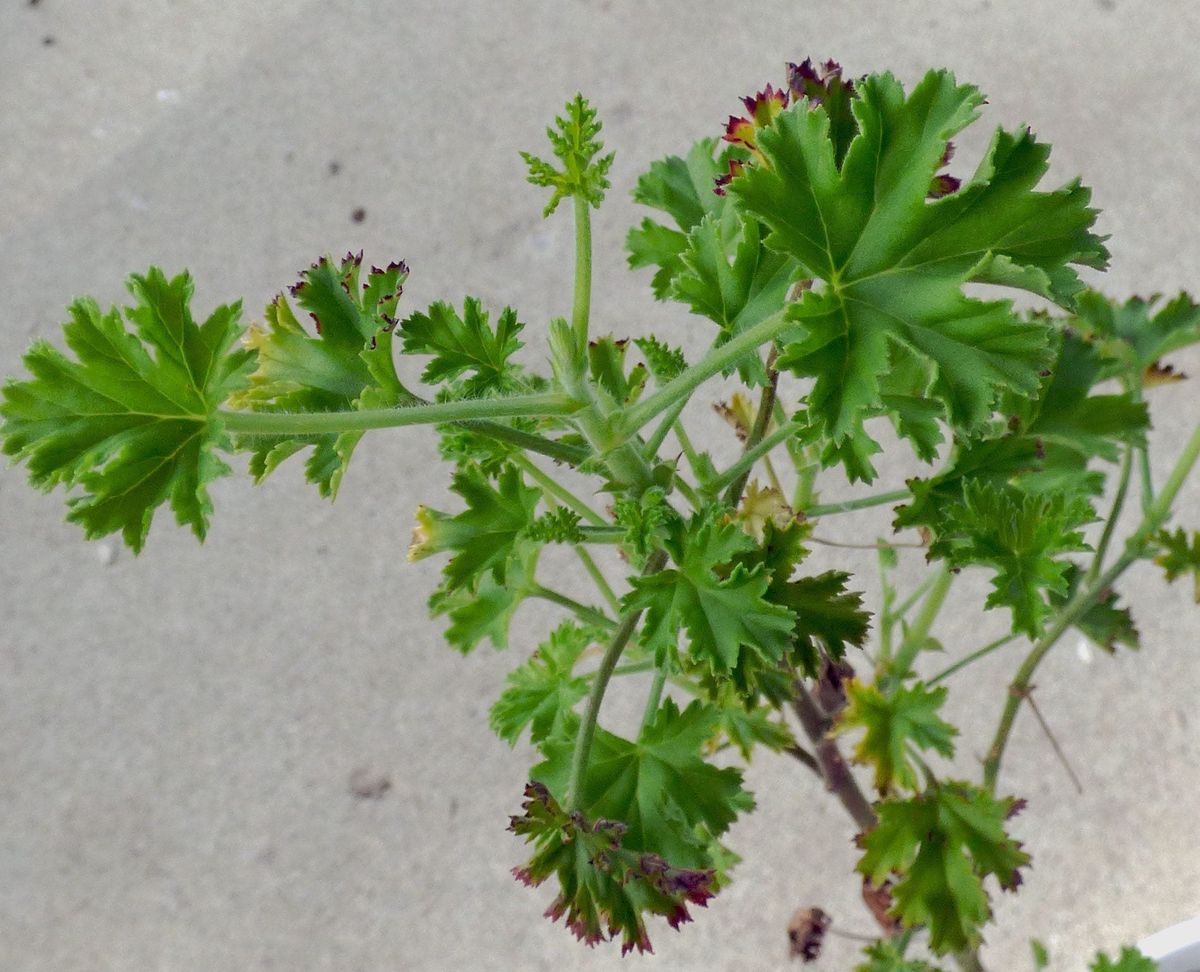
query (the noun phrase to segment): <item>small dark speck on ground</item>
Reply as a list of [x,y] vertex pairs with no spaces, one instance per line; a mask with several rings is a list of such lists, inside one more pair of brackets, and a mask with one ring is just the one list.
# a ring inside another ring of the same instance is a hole
[[356,207],[351,214],[351,218],[354,223],[362,223],[366,217],[366,210],[362,207]]
[[1114,10],[1116,6],[1115,0],[1096,0],[1097,6],[1101,9],[1109,11]]
[[52,46],[56,43],[56,38],[52,35],[47,35],[42,38],[42,45],[47,47]]
[[291,163],[294,159],[294,154],[291,150],[285,153],[284,158],[285,163]]
[[329,176],[335,176],[339,174],[341,170],[341,163],[335,160],[329,162],[328,167]]
[[27,0],[27,5],[30,7],[35,7],[40,4],[40,0]]
[[358,799],[380,799],[391,789],[392,785],[390,778],[383,774],[360,766],[349,775],[348,786],[350,793]]
[[452,798],[449,804],[448,812],[448,816],[453,819],[456,816],[459,806],[457,798]]

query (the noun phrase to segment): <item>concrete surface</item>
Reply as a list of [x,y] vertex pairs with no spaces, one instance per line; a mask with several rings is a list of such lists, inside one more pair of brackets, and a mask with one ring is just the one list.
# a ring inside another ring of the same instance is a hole
[[[32,493],[18,469],[0,473],[0,968],[3,972],[423,970],[784,969],[784,927],[796,906],[820,903],[848,931],[871,928],[850,874],[852,827],[809,777],[786,761],[761,758],[748,774],[761,808],[731,834],[744,859],[734,885],[681,934],[655,929],[656,956],[622,964],[611,947],[589,951],[539,916],[547,897],[524,890],[507,873],[524,852],[504,826],[518,804],[530,754],[503,746],[486,730],[486,709],[525,647],[461,659],[423,614],[437,565],[403,562],[415,504],[442,501],[447,478],[428,435],[414,430],[363,443],[335,506],[322,501],[287,466],[261,489],[236,476],[216,487],[217,518],[203,550],[160,514],[146,553],[136,560],[110,543],[87,545],[62,519],[61,498]],[[625,273],[620,242],[636,215],[627,193],[648,162],[718,130],[737,100],[805,55],[840,58],[853,73],[890,66],[909,82],[928,66],[948,65],[989,93],[988,125],[1026,121],[1053,146],[1056,177],[1085,173],[1112,238],[1112,293],[1198,287],[1200,10],[1184,0],[792,2],[291,2],[8,0],[0,10],[0,371],[11,374],[32,337],[53,335],[73,294],[120,301],[123,276],[152,262],[195,272],[200,307],[241,295],[253,315],[316,254],[362,248],[376,262],[403,256],[413,267],[407,307],[473,293],[536,324],[569,307],[570,218],[541,221],[542,194],[525,186],[518,148],[540,149],[546,121],[579,88],[595,99],[617,156],[611,200],[597,219],[596,327],[626,334],[657,326],[697,343],[707,326],[650,300],[646,279]],[[1084,957],[1200,912],[1198,712],[1200,614],[1185,590],[1140,570],[1128,579],[1146,644],[1141,654],[1091,658],[1066,642],[1040,673],[1038,697],[1087,787],[1077,796],[1027,712],[1014,737],[1003,786],[1031,801],[1015,827],[1036,858],[1025,890],[1001,901],[985,955],[992,970],[1029,969],[1027,937],[1044,939],[1062,970],[1083,969]],[[1017,659],[1009,653],[958,678],[953,714],[974,720],[960,747],[962,772],[973,774]],[[1166,458],[1200,410],[1196,383],[1161,390],[1155,443]],[[953,652],[975,647],[991,629],[965,610],[937,628]],[[392,780],[380,799],[355,799],[347,784],[356,770]],[[835,939],[817,969],[849,969],[854,945]],[[1190,484],[1180,509],[1199,526],[1200,484]],[[552,619],[528,610],[523,623],[542,631]],[[606,720],[634,703],[615,698]]]

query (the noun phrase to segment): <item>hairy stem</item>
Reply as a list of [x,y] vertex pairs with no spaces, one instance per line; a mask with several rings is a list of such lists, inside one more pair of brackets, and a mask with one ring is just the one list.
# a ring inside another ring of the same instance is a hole
[[572,315],[572,325],[579,345],[582,349],[587,347],[590,312],[592,269],[592,247],[590,217],[590,203],[581,195],[575,195],[574,200],[574,216],[576,241],[575,254],[575,273]]
[[905,489],[881,494],[833,503],[811,505],[803,511],[808,518],[816,518],[821,516],[839,514],[891,503],[910,498],[911,494],[909,490]]
[[1085,580],[1089,583],[1093,582],[1102,569],[1105,557],[1126,499],[1132,471],[1133,447],[1127,446],[1123,454],[1118,484],[1112,507],[1106,522]]
[[626,410],[623,419],[623,429],[626,435],[631,435],[661,413],[676,404],[679,399],[688,397],[705,381],[733,365],[792,326],[785,309],[767,318],[711,351],[703,358],[654,393]]
[[751,448],[747,448],[739,459],[730,466],[715,479],[706,485],[706,492],[714,495],[724,489],[732,482],[751,470],[756,462],[790,437],[796,434],[800,427],[795,422],[786,422],[765,437]]
[[555,479],[547,474],[525,456],[516,456],[511,460],[543,489],[545,493],[553,497],[593,525],[607,527],[612,525],[602,515],[593,509],[583,500],[575,495]]
[[[746,441],[743,456],[763,439],[771,421],[779,375],[774,366],[777,354],[773,346],[768,354],[766,365],[768,381],[763,387],[753,426]],[[735,505],[744,490],[750,475],[751,467],[747,467],[729,486],[725,499],[727,505]]]
[[555,604],[573,612],[581,620],[610,630],[616,628],[617,624],[614,620],[595,608],[586,605],[559,592],[546,588],[539,584],[534,584],[528,590],[529,595]]
[[574,547],[576,554],[608,605],[616,613],[620,614],[620,603],[611,586],[590,554],[584,547],[578,545]]
[[653,723],[657,715],[666,679],[666,673],[665,668],[660,667],[655,670],[640,726],[643,731]]
[[932,686],[946,679],[967,666],[1017,639],[1018,635],[1010,634],[995,640],[957,661],[926,681],[927,686]]
[[896,683],[902,680],[912,668],[917,655],[922,649],[932,626],[945,601],[953,580],[954,576],[944,562],[939,568],[917,615],[900,643],[890,667],[889,678]]
[[[594,675],[584,714],[578,732],[573,753],[567,794],[568,806],[571,810],[581,810],[583,788],[599,713],[608,684],[621,656],[634,634],[642,613],[639,608],[624,615],[616,628]],[[664,551],[655,551],[647,561],[642,576],[656,573],[666,565],[667,555]]]
[[425,424],[441,424],[488,417],[567,415],[576,411],[580,405],[573,400],[560,394],[531,394],[489,399],[471,399],[385,409],[306,413],[274,413],[218,410],[217,417],[227,431],[242,435],[296,435],[347,432]]
[[984,762],[983,780],[986,787],[994,793],[1004,752],[1022,701],[1027,697],[1033,675],[1040,663],[1061,637],[1115,582],[1131,564],[1142,557],[1152,536],[1168,519],[1175,498],[1200,457],[1200,425],[1197,425],[1185,445],[1161,492],[1150,506],[1133,536],[1128,540],[1121,556],[1093,582],[1078,593],[1056,616],[1042,637],[1029,652],[1009,686],[1006,702],[992,743]]

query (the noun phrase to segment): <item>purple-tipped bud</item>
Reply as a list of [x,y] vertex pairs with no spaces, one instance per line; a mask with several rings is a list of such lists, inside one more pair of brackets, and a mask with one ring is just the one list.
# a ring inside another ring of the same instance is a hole
[[958,191],[961,185],[961,180],[953,176],[947,174],[943,174],[934,177],[927,195],[929,199],[939,199]]

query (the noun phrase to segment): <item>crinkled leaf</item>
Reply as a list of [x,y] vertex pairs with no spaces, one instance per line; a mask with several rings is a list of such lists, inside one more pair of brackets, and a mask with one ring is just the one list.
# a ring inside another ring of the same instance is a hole
[[466,586],[456,586],[448,579],[434,591],[428,602],[432,617],[445,615],[451,621],[444,634],[447,642],[464,654],[471,652],[485,639],[490,640],[496,649],[502,650],[508,647],[508,632],[516,610],[528,594],[528,582],[533,579],[538,551],[533,545],[518,543],[514,548],[515,556],[509,558],[503,582],[497,581],[491,573],[485,572],[479,577],[474,589]]
[[[720,329],[718,344],[724,342],[781,310],[796,276],[797,264],[791,257],[763,246],[761,226],[757,221],[730,212],[725,219],[709,213],[688,234],[686,247],[680,255],[683,266],[671,285],[671,297],[687,304],[694,313],[711,319]],[[759,358],[755,356],[738,367],[745,382],[765,380],[765,371]]]
[[959,731],[940,718],[938,712],[946,699],[947,691],[944,687],[932,689],[919,682],[911,686],[895,686],[885,692],[876,686],[853,680],[848,685],[849,706],[841,713],[840,724],[843,730],[863,729],[865,733],[855,749],[855,760],[874,766],[876,789],[885,794],[897,788],[915,790],[918,784],[918,769],[909,755],[909,746],[935,751],[949,759],[954,753],[953,739]]
[[648,368],[658,384],[665,384],[679,376],[688,366],[681,349],[670,346],[653,336],[633,339],[636,345],[642,353]]
[[650,372],[644,364],[638,363],[627,369],[625,363],[626,351],[629,343],[627,339],[616,340],[608,335],[591,341],[588,347],[588,358],[589,370],[596,383],[609,397],[613,405],[622,406],[636,401],[646,384]]
[[1092,964],[1089,966],[1090,972],[1157,972],[1159,964],[1145,956],[1140,950],[1132,946],[1124,946],[1116,960],[1112,960],[1104,953],[1098,953]]
[[674,523],[665,544],[675,566],[651,575],[631,579],[633,590],[625,597],[626,610],[645,610],[641,641],[664,656],[674,653],[680,628],[687,632],[691,660],[717,673],[733,670],[744,650],[771,660],[780,660],[789,648],[795,618],[787,608],[770,603],[764,598],[770,579],[765,571],[738,565],[722,575],[716,570],[754,543],[734,522],[723,522],[719,515],[699,514],[690,524]]
[[884,939],[869,945],[864,951],[868,961],[857,966],[853,972],[941,972],[940,969],[922,960],[906,959],[894,940]]
[[1195,601],[1200,604],[1200,531],[1192,531],[1190,538],[1184,529],[1178,528],[1174,532],[1160,531],[1155,539],[1162,552],[1155,559],[1155,563],[1164,568],[1166,578],[1170,583],[1181,576],[1192,575],[1195,585]]
[[816,576],[794,577],[796,568],[808,554],[803,542],[809,531],[807,526],[793,521],[784,528],[771,521],[765,523],[762,542],[754,548],[737,554],[733,559],[734,564],[753,571],[764,569],[770,578],[765,597],[771,603],[789,610],[795,618],[788,661],[804,674],[814,677],[818,675],[824,653],[835,659],[843,658],[848,645],[862,646],[868,634],[870,614],[863,609],[861,594],[846,589],[851,574],[841,571],[829,571]]
[[[1099,597],[1075,623],[1075,627],[1101,649],[1113,654],[1118,644],[1134,650],[1140,648],[1140,637],[1129,609],[1118,605],[1118,594],[1110,589],[1101,593]],[[1063,608],[1076,594],[1084,576],[1084,571],[1076,564],[1070,563],[1066,571],[1067,590],[1064,595],[1049,593],[1050,606],[1057,611]]]
[[[880,376],[888,373],[893,347],[899,344],[934,367],[929,395],[942,403],[953,426],[977,430],[988,418],[1000,391],[1033,396],[1050,357],[1045,325],[1015,317],[1008,301],[968,299],[961,287],[974,280],[1000,282],[1053,295],[1066,303],[1079,284],[1068,263],[1102,267],[1108,254],[1089,228],[1096,213],[1087,207],[1088,191],[1075,183],[1049,194],[1033,191],[1047,168],[1048,151],[1027,132],[998,132],[973,179],[960,189],[932,202],[926,199],[934,174],[943,162],[949,138],[974,120],[983,97],[972,87],[958,85],[947,71],[930,72],[908,97],[892,75],[875,75],[858,84],[852,105],[859,129],[840,167],[836,162],[828,115],[822,106],[805,101],[782,113],[756,137],[765,162],[747,165],[728,187],[737,207],[771,227],[768,245],[797,258],[805,274],[825,282],[790,307],[805,336],[788,342],[778,364],[816,379],[808,406],[836,444],[866,437],[861,424],[871,409],[882,406]],[[996,274],[997,261],[1022,273]]]
[[665,226],[648,218],[628,234],[626,245],[630,268],[656,267],[651,287],[657,299],[664,300],[673,296],[673,281],[685,268],[683,255],[688,246],[688,234],[709,214],[719,217],[726,210],[727,200],[713,191],[715,181],[728,164],[728,158],[745,155],[741,150],[727,147],[717,154],[717,139],[708,138],[695,144],[685,158],[670,156],[654,163],[639,179],[633,195],[636,202],[656,209],[670,217],[676,227]]
[[550,216],[565,197],[580,197],[592,206],[599,206],[610,184],[607,175],[615,156],[611,154],[599,156],[604,144],[597,137],[602,127],[595,110],[580,93],[565,105],[565,115],[556,117],[554,125],[547,128],[546,133],[555,156],[561,164],[561,168],[527,152],[519,153],[529,168],[528,181],[534,185],[554,189],[551,198],[544,211],[544,216]]
[[986,607],[1009,607],[1013,615],[1013,630],[1037,637],[1051,608],[1047,601],[1048,596],[1065,596],[1069,591],[1068,574],[1072,563],[1061,558],[1061,554],[1088,550],[1080,528],[1096,518],[1090,504],[1082,497],[1068,498],[1061,495],[1030,495],[1016,488],[967,483],[961,504],[944,511],[945,519],[930,547],[930,555],[944,557],[951,566],[988,565],[996,570]]
[[501,312],[493,331],[488,315],[477,298],[466,298],[461,316],[448,304],[439,301],[431,305],[426,313],[415,313],[399,324],[404,354],[432,355],[422,374],[422,381],[434,385],[467,376],[455,390],[455,397],[476,398],[495,392],[509,392],[516,383],[516,369],[509,359],[522,346],[516,336],[524,327],[517,319],[516,312],[507,307]]
[[588,945],[594,945],[608,937],[622,939],[622,954],[635,950],[641,953],[652,951],[644,915],[662,915],[674,929],[691,919],[688,904],[705,906],[716,890],[717,868],[679,868],[667,862],[662,856],[627,846],[627,828],[617,820],[589,819],[584,813],[567,813],[544,784],[533,781],[526,786],[522,815],[511,817],[510,829],[536,846],[529,864],[514,869],[514,875],[526,885],[537,886],[556,875],[561,890],[545,913],[552,920],[563,919],[569,930]]
[[167,502],[181,525],[189,525],[200,540],[206,535],[212,507],[208,484],[230,471],[215,452],[232,446],[216,413],[219,406],[244,383],[255,356],[249,351],[232,349],[240,334],[240,304],[221,305],[200,325],[191,315],[192,279],[186,272],[168,280],[160,269],[152,267],[145,275],[131,275],[127,285],[137,304],[105,314],[94,300],[83,298],[72,303],[63,336],[76,357],[74,361],[44,341],[35,342],[23,360],[33,378],[5,383],[0,411],[4,453],[26,464],[32,483],[46,491],[60,484],[77,492],[68,499],[68,520],[80,524],[90,539],[119,531],[133,552],[142,550],[156,508]]
[[478,580],[486,573],[491,573],[497,583],[504,584],[508,565],[517,552],[517,544],[534,520],[534,511],[541,495],[538,489],[524,486],[519,470],[512,466],[504,466],[493,486],[487,475],[477,467],[468,466],[460,469],[453,478],[451,489],[466,501],[467,509],[457,514],[444,513],[422,506],[417,510],[417,522],[409,552],[409,560],[415,560],[437,553],[449,551],[454,554],[444,570],[448,591],[463,587],[476,591]]
[[[753,808],[752,797],[741,788],[741,772],[734,768],[718,768],[706,762],[701,754],[719,724],[719,711],[696,700],[681,712],[670,698],[665,700],[653,722],[644,729],[636,743],[598,728],[594,739],[579,809],[589,819],[619,821],[626,829],[622,843],[629,849],[658,854],[675,867],[710,868],[711,856],[696,830],[702,826],[713,838],[722,835],[740,812]],[[556,734],[541,744],[546,760],[533,768],[532,776],[545,784],[557,798],[565,795],[575,744],[575,738]]]
[[[315,335],[302,326],[282,293],[265,310],[265,326],[251,328],[246,341],[257,353],[258,366],[247,388],[232,399],[234,406],[261,412],[324,412],[389,407],[412,397],[397,378],[392,353],[394,314],[409,270],[402,262],[370,270],[361,284],[361,255],[347,254],[339,264],[325,257],[302,272],[300,282],[290,289],[294,301],[312,317]],[[251,452],[250,471],[260,482],[289,457],[311,446],[305,477],[325,496],[334,497],[362,431],[304,435],[247,436],[239,445]]]
[[982,925],[990,918],[990,909],[982,881],[994,875],[1005,890],[1013,890],[1020,882],[1019,869],[1029,863],[1029,856],[1005,833],[1004,824],[1018,806],[1012,799],[995,799],[984,790],[966,783],[947,781],[906,800],[888,800],[878,805],[879,823],[859,840],[865,851],[857,869],[877,885],[898,874],[892,890],[895,914],[906,926],[927,925],[932,949],[940,955],[978,944]]
[[588,680],[572,674],[580,656],[588,647],[600,641],[600,633],[594,629],[584,628],[570,622],[564,622],[540,645],[531,658],[508,675],[504,691],[490,711],[490,723],[497,735],[511,745],[515,744],[526,727],[530,727],[530,738],[535,744],[562,730],[572,709],[588,693]]
[[1077,325],[1084,334],[1092,340],[1103,355],[1118,366],[1118,371],[1131,366],[1136,372],[1152,367],[1165,355],[1200,341],[1200,307],[1184,292],[1155,310],[1161,296],[1153,295],[1147,299],[1134,296],[1121,305],[1094,291],[1086,291],[1076,297]]

